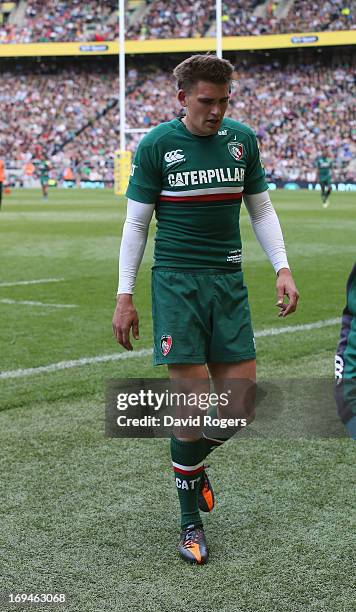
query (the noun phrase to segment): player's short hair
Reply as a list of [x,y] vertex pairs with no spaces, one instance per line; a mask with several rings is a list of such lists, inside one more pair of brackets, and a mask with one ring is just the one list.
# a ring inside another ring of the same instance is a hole
[[234,66],[228,60],[219,58],[215,55],[211,54],[197,54],[186,59],[175,67],[173,74],[177,81],[178,89],[183,89],[188,92],[198,81],[204,81],[217,84],[227,84],[231,83]]

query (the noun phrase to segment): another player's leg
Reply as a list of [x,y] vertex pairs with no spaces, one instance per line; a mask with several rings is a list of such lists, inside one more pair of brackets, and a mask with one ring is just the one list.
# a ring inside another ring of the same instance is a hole
[[43,199],[48,199],[48,183],[44,181],[42,182],[41,183]]
[[356,377],[348,379],[336,379],[334,390],[334,395],[336,402],[338,414],[351,438],[356,441]]
[[325,207],[326,199],[326,186],[324,182],[321,182],[321,198],[323,203],[323,207]]
[[4,183],[0,182],[0,209],[1,211],[2,201],[3,185],[3,184]]
[[325,192],[325,202],[327,207],[330,204],[329,197],[331,193],[332,189],[330,184],[327,184]]

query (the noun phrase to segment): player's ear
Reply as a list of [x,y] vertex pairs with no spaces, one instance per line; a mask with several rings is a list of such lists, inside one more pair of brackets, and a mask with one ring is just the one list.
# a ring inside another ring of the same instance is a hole
[[186,92],[182,89],[180,89],[179,88],[177,97],[182,107],[186,107],[187,105],[186,96]]

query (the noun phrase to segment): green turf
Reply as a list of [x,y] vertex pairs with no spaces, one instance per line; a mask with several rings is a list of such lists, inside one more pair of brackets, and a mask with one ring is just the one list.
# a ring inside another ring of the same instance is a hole
[[[153,368],[149,355],[0,381],[2,494],[0,540],[0,590],[67,592],[71,603],[65,608],[74,612],[216,610],[252,612],[348,611],[354,609],[350,561],[352,542],[351,522],[354,503],[354,446],[348,439],[312,440],[246,439],[230,442],[212,456],[211,466],[219,507],[206,520],[207,535],[212,549],[210,564],[203,568],[185,567],[176,556],[175,547],[178,526],[176,493],[173,488],[167,442],[108,440],[103,437],[104,382],[108,377],[166,376],[164,368]],[[29,300],[55,304],[75,304],[78,308],[62,309],[0,303],[0,370],[14,370],[121,352],[112,337],[111,324],[117,280],[117,256],[125,204],[106,191],[55,191],[45,203],[37,191],[16,191],[6,198],[0,216],[1,282],[60,277],[63,282],[0,288],[0,299]],[[355,258],[356,209],[353,194],[333,194],[331,207],[323,210],[318,193],[284,192],[272,193],[284,231],[290,260],[301,295],[299,312],[284,322],[276,317],[273,273],[254,237],[245,213],[242,217],[246,277],[255,330],[302,324],[340,316],[344,301],[346,279]],[[260,378],[268,381],[289,378],[333,377],[333,356],[340,328],[336,325],[320,329],[258,339],[258,369]],[[151,347],[149,271],[153,246],[153,228],[139,276],[136,303],[140,314],[141,338],[134,349]]]

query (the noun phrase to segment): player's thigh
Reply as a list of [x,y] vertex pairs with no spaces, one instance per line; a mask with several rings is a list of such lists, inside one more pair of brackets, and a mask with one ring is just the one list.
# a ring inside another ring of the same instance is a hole
[[178,379],[185,379],[190,381],[201,380],[209,380],[209,374],[206,365],[201,364],[168,364],[168,368],[169,376],[171,380]]
[[221,363],[211,362],[207,365],[212,378],[215,380],[236,379],[247,379],[253,382],[256,382],[256,359],[250,359],[249,360],[245,360],[235,363]]
[[204,365],[207,360],[207,355],[211,332],[209,320],[209,306],[211,289],[204,276],[168,270],[153,270],[152,279],[152,310],[154,345],[154,365],[184,364],[191,365]]
[[209,347],[209,356],[208,363],[230,363],[235,364],[252,360],[256,357],[254,336],[252,327],[247,288],[244,284],[242,271],[233,273],[218,275],[215,281],[214,288],[215,292],[212,313],[212,335]]

